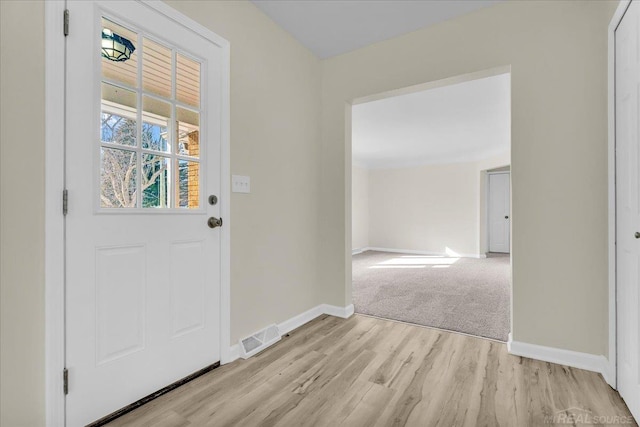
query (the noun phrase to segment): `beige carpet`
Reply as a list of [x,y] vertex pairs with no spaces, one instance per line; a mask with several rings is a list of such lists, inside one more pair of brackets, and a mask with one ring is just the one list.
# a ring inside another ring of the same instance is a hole
[[470,334],[507,342],[510,327],[510,256],[496,254],[483,259],[439,257],[368,251],[353,257],[353,302],[357,313],[370,315]]

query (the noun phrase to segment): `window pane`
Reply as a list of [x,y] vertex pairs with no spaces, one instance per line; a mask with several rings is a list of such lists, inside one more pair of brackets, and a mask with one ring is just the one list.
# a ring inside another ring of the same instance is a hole
[[169,158],[156,155],[146,154],[142,154],[142,181],[143,197],[142,204],[144,208],[163,208],[170,207],[170,201],[168,197],[170,193],[170,182],[169,178],[170,170],[170,162]]
[[136,146],[137,131],[136,122],[136,103],[137,101],[135,92],[130,91],[111,85],[103,83],[102,88],[101,132],[101,141],[116,144],[128,146]]
[[178,200],[177,207],[183,208],[194,209],[199,207],[199,176],[200,164],[197,162],[182,160],[178,160],[178,174],[177,178],[178,182],[178,193],[177,198]]
[[200,94],[200,63],[192,60],[180,54],[177,54],[176,81],[176,96],[177,100],[189,105],[196,107],[199,107]]
[[102,82],[100,168],[100,206],[104,208],[177,208],[192,209],[200,207],[200,117],[201,63],[175,51],[162,43],[150,39],[151,35],[136,33],[103,17],[101,46],[102,60]]
[[107,148],[101,147],[101,177],[100,206],[104,208],[129,208],[136,207],[137,156],[136,152],[124,150]]
[[143,42],[144,47],[143,58],[143,75],[142,77],[143,89],[152,93],[168,98],[172,96],[171,74],[172,70],[172,54],[171,50],[144,37]]
[[142,139],[142,147],[146,149],[156,150],[166,152],[170,152],[170,145],[168,139],[168,126],[171,115],[171,105],[167,103],[144,95],[143,100],[143,116]]
[[[125,84],[132,87],[137,87],[137,66],[138,68],[137,34],[102,17],[102,36],[101,41],[102,63],[102,77]],[[127,48],[133,46],[133,51]],[[131,56],[127,59],[126,57],[127,53]]]
[[178,143],[177,154],[186,156],[199,157],[200,153],[199,144],[199,113],[178,107],[177,106],[176,111],[178,121],[177,124],[178,133],[177,138]]

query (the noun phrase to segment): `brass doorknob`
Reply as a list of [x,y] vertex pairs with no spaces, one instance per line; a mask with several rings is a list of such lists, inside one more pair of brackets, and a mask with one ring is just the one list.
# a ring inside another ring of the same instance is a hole
[[210,217],[207,222],[207,225],[211,228],[221,227],[223,223],[222,218],[220,218]]

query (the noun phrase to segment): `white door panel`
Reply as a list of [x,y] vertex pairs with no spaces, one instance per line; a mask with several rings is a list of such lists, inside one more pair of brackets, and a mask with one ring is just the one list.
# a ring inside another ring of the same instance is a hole
[[636,419],[640,419],[640,238],[637,234],[640,230],[640,108],[640,2],[632,1],[615,33],[616,57],[615,69],[616,121],[616,235],[617,310],[618,348],[617,354],[618,390]]
[[489,215],[489,252],[510,253],[510,173],[494,173],[489,175]]
[[[221,81],[222,49],[148,6],[136,1],[105,2],[69,1],[71,28],[67,38],[66,177],[70,208],[66,219],[66,365],[69,371],[69,393],[66,400],[68,426],[86,425],[221,359],[220,358],[220,230],[207,227],[207,218],[220,216],[220,204],[208,205],[206,197],[210,194],[220,195]],[[102,57],[103,28],[130,41],[135,48],[127,61],[111,61]]]

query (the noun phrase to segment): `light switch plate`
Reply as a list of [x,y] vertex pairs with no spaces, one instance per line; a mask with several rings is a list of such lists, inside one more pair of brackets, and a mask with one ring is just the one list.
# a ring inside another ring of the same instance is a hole
[[250,176],[232,175],[232,192],[239,193],[250,193]]

